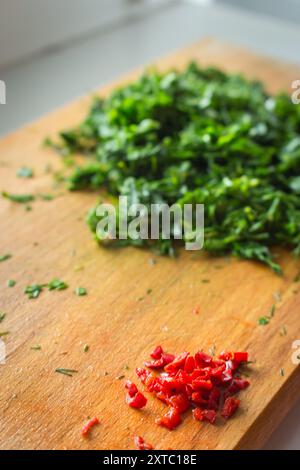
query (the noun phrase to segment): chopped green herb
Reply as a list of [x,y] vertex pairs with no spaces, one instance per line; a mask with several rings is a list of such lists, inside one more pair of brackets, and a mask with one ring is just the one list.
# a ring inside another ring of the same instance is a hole
[[125,374],[124,376],[123,374],[116,377],[117,380],[121,380],[125,378]]
[[28,167],[20,167],[17,172],[17,176],[23,178],[32,178],[34,173],[32,169]]
[[152,289],[150,288],[148,289],[147,290],[147,295],[151,294],[152,293]]
[[201,282],[204,283],[210,283],[210,280],[208,279],[202,279]]
[[68,286],[65,282],[60,280],[56,278],[55,278],[47,284],[47,286],[50,291],[53,290],[59,290],[57,291],[63,290],[67,288],[68,288]]
[[10,334],[10,332],[8,331],[3,331],[5,332],[0,332],[0,338],[3,337],[4,337]]
[[0,312],[0,323],[5,319],[6,315],[7,314],[1,311]]
[[270,320],[268,317],[260,317],[258,321],[259,325],[265,325],[269,324]]
[[11,258],[13,256],[10,254],[3,254],[5,255],[1,255],[0,258],[0,262],[3,262]]
[[273,304],[270,309],[270,316],[271,318],[274,317],[276,309],[276,306],[277,305]]
[[280,371],[281,376],[284,376],[285,374],[285,372],[283,368],[281,368]]
[[295,277],[294,276],[293,282],[299,282],[300,280],[300,270]]
[[11,288],[12,287],[14,287],[16,285],[16,281],[12,279],[9,279],[7,282],[7,286]]
[[74,374],[78,372],[77,370],[61,368],[57,368],[56,370],[55,368],[55,372],[72,377],[73,375]]
[[[135,82],[118,89],[106,98],[96,98],[85,121],[77,127],[60,133],[60,143],[46,142],[64,155],[78,152],[88,157],[88,163],[75,169],[68,181],[70,190],[78,190],[106,188],[111,195],[129,197],[129,202],[142,203],[149,209],[153,202],[182,205],[201,203],[205,205],[205,235],[204,250],[217,255],[229,253],[240,258],[259,261],[269,266],[277,273],[281,273],[281,268],[272,255],[271,248],[277,245],[289,247],[300,254],[300,176],[300,108],[292,103],[289,94],[279,93],[272,97],[259,81],[250,81],[238,74],[228,74],[214,68],[203,68],[191,63],[184,71],[161,73],[155,71],[147,72]],[[162,236],[156,240],[114,240],[118,245],[151,246],[159,254],[174,255],[176,227],[173,221],[170,240],[164,240]],[[95,209],[89,213],[88,223],[94,234],[100,217]]]
[[24,293],[27,294],[29,299],[35,299],[39,296],[43,289],[43,288],[47,286],[47,284],[32,284],[34,285],[30,285],[25,288]]
[[54,198],[54,196],[50,194],[40,194],[39,196],[42,200],[47,201],[52,201]]
[[36,350],[37,351],[42,349],[40,345],[35,345],[30,348],[32,350]]
[[83,296],[87,295],[87,291],[86,289],[82,287],[77,287],[79,288],[76,288],[75,292],[77,296]]
[[280,330],[280,336],[286,336],[287,334],[287,330],[285,326],[282,326]]
[[87,344],[85,344],[83,348],[83,350],[86,354],[89,350],[89,345]]
[[35,196],[31,194],[13,194],[3,191],[2,194],[3,197],[10,200],[10,201],[23,204],[26,203],[31,202],[35,200]]

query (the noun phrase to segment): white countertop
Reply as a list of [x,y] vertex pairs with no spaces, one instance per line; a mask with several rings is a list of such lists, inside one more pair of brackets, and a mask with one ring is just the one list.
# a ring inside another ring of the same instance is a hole
[[[104,84],[139,65],[146,64],[158,57],[166,54],[208,35],[242,46],[246,46],[260,53],[291,62],[300,63],[299,47],[300,41],[300,30],[295,23],[289,23],[225,6],[215,5],[207,0],[198,0],[182,2],[174,0],[168,3],[160,10],[149,11],[146,16],[138,15],[133,19],[121,22],[112,28],[107,28],[76,38],[76,41],[68,41],[51,52],[36,55],[8,69],[0,71],[0,79],[5,81],[7,89],[7,105],[0,105],[0,134],[4,134],[75,98]],[[266,446],[267,449],[300,449],[300,401],[276,431]]]

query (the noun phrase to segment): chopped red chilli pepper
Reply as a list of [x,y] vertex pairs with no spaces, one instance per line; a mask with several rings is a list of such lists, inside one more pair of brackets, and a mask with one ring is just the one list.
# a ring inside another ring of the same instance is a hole
[[235,352],[233,356],[234,363],[235,362],[239,363],[243,362],[247,362],[248,360],[248,353],[246,352]]
[[156,346],[150,355],[153,359],[160,359],[162,355],[163,351],[162,347],[161,346],[157,346],[157,348]]
[[134,443],[137,449],[140,450],[153,450],[153,446],[151,444],[147,444],[142,437],[138,436],[135,436],[134,439]]
[[100,424],[100,423],[97,417],[94,417],[86,423],[83,427],[81,431],[81,433],[83,437],[87,437],[88,436],[91,429],[93,427],[96,425]]
[[174,408],[170,408],[168,412],[161,418],[156,419],[156,423],[171,430],[175,429],[181,422],[181,417],[179,412]]
[[212,424],[214,424],[216,419],[217,414],[215,410],[205,409],[195,408],[193,411],[193,415],[196,420],[202,421],[206,421]]
[[223,408],[220,415],[226,419],[230,418],[236,411],[238,408],[240,404],[240,400],[237,399],[233,397],[227,397],[223,406]]
[[138,388],[137,387],[134,383],[129,380],[126,380],[125,385],[125,387],[128,391],[128,395],[131,397],[135,396],[138,392]]
[[126,402],[130,407],[138,409],[142,408],[146,405],[147,401],[146,397],[140,392],[138,392],[133,396],[132,396],[128,393],[127,392],[126,398]]
[[[188,352],[184,352],[175,357],[164,352],[162,346],[157,346],[151,354],[153,360],[144,362],[147,368],[136,368],[136,374],[148,392],[152,393],[161,401],[169,407],[169,411],[155,422],[171,430],[177,427],[181,422],[181,415],[191,408],[196,420],[214,423],[219,412],[224,419],[230,418],[238,408],[240,401],[233,396],[245,389],[250,385],[249,381],[241,377],[238,371],[240,365],[248,361],[248,352],[238,352],[234,353],[226,351],[221,353],[218,357],[211,356],[201,351],[192,356]],[[135,407],[145,406],[146,398],[139,392],[134,393],[135,389],[131,381],[127,381],[125,385],[128,391],[126,400],[129,405]],[[156,369],[155,373],[148,369]],[[133,392],[133,396],[128,395]],[[156,370],[164,368],[160,371]]]

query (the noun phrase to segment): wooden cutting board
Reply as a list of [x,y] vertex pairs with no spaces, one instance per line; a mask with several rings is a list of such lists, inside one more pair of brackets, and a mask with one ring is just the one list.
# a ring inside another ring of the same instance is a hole
[[[288,253],[280,253],[285,276],[277,276],[265,267],[255,263],[227,258],[212,259],[201,252],[182,252],[178,259],[157,258],[154,265],[152,253],[132,248],[113,250],[98,247],[84,222],[85,214],[98,198],[96,194],[68,193],[62,188],[53,188],[53,174],[46,171],[50,164],[53,171],[63,168],[59,157],[41,145],[44,138],[79,122],[89,107],[91,97],[85,97],[6,137],[0,142],[1,189],[12,192],[51,193],[58,195],[53,201],[38,200],[32,204],[32,211],[26,211],[22,205],[0,200],[1,224],[0,254],[11,253],[12,258],[0,264],[0,309],[7,314],[0,328],[10,332],[6,339],[7,356],[5,365],[0,365],[0,449],[133,449],[133,435],[141,435],[157,449],[236,449],[261,447],[294,403],[299,393],[300,368],[292,362],[292,342],[300,338],[299,318],[300,286],[292,280],[300,266]],[[219,352],[224,349],[248,350],[255,363],[250,374],[251,387],[241,394],[242,408],[229,423],[219,422],[217,426],[195,422],[189,413],[176,431],[170,432],[153,423],[165,407],[150,395],[146,409],[139,411],[131,410],[124,402],[123,376],[135,378],[134,369],[140,366],[156,344],[161,344],[170,352],[206,350],[213,347]],[[209,39],[156,62],[162,70],[175,66],[180,68],[193,59],[204,65],[217,65],[228,71],[238,71],[264,81],[271,92],[281,89],[291,90],[291,81],[300,77],[300,70]],[[30,300],[22,293],[27,284],[49,282],[54,276],[69,283],[69,289],[59,292],[43,292],[38,299]],[[88,416],[95,415],[102,421],[89,440],[81,439],[80,431]],[[274,317],[268,326],[258,326],[258,318],[269,313],[276,291],[282,295]],[[16,177],[16,170],[23,165],[34,167],[35,177],[24,181]],[[116,85],[135,79],[140,70],[99,91],[106,96]],[[57,367],[79,370],[72,378],[54,372]],[[88,295],[84,297],[75,296],[74,289],[79,286],[87,287]],[[7,288],[7,279],[16,279],[15,287]],[[192,313],[195,306],[199,306],[199,315]],[[84,343],[90,346],[88,353],[83,351]],[[41,345],[41,350],[30,349],[36,344]],[[279,334],[283,326],[287,335]]]

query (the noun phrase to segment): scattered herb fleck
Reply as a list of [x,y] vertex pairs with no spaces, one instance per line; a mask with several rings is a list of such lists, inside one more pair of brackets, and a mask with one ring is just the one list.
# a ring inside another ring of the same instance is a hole
[[17,176],[21,178],[32,178],[34,174],[32,168],[23,166],[25,167],[23,167],[19,168],[17,172]]
[[12,287],[14,287],[16,285],[16,281],[12,279],[9,279],[7,282],[7,286],[11,288]]
[[295,277],[294,276],[293,282],[299,282],[300,280],[300,270]]
[[267,317],[260,317],[258,321],[259,325],[266,325],[270,323],[270,319]]
[[283,377],[285,374],[284,368],[281,368],[280,371],[281,376]]
[[89,350],[89,345],[87,344],[85,344],[83,348],[83,350],[86,354]]
[[34,350],[38,351],[42,349],[40,345],[35,345],[33,346],[29,349]]
[[201,282],[204,283],[210,283],[210,280],[208,279],[202,279]]
[[76,288],[75,292],[77,296],[83,296],[87,295],[87,291],[86,289],[82,287],[77,287],[79,288]]
[[0,332],[0,337],[4,337],[10,334],[10,332],[8,331],[2,331],[4,332]]
[[43,288],[47,286],[47,284],[31,284],[33,285],[29,285],[25,288],[24,293],[27,294],[29,299],[35,299],[39,296],[43,289]]
[[5,319],[6,315],[7,314],[1,311],[0,312],[0,323]]
[[3,254],[5,255],[1,255],[0,258],[0,262],[3,262],[13,257],[12,256],[11,254]]
[[47,286],[50,291],[55,290],[56,290],[60,291],[68,288],[68,284],[67,284],[59,279],[55,278],[47,284]]
[[35,196],[31,194],[14,194],[3,191],[2,194],[3,197],[10,200],[10,201],[23,204],[31,202],[35,200]]
[[276,306],[277,305],[273,304],[270,309],[270,316],[271,318],[274,317],[276,309]]
[[287,330],[285,326],[282,326],[280,330],[280,336],[286,336],[287,334]]
[[72,377],[74,375],[72,374],[78,373],[78,371],[73,369],[72,369],[59,368],[55,369],[55,372],[65,375]]

